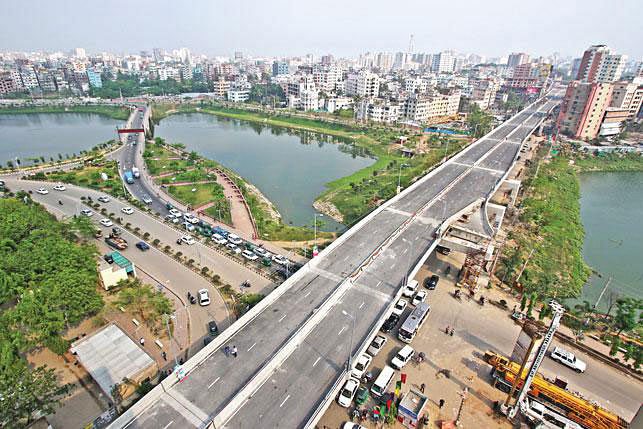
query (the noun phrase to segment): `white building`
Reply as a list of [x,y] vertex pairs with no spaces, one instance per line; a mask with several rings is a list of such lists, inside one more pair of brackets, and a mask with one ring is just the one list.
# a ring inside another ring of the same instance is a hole
[[398,121],[400,117],[400,106],[395,103],[386,102],[381,100],[369,99],[363,99],[357,106],[356,116],[358,120],[372,122],[393,123]]
[[452,73],[455,68],[455,61],[456,59],[453,52],[449,51],[444,51],[433,56],[432,70],[439,73]]
[[404,90],[410,93],[426,93],[428,86],[426,80],[418,77],[414,77],[405,79],[404,84]]
[[232,90],[228,90],[227,95],[228,101],[235,102],[244,102],[248,100],[249,98],[250,91],[246,89],[230,89]]
[[627,56],[618,54],[612,54],[609,47],[605,45],[592,45],[584,53],[580,63],[578,72],[576,79],[582,82],[597,83],[595,82],[606,83],[614,82],[620,79],[627,60]]
[[303,110],[319,110],[319,104],[318,91],[315,89],[310,89],[308,90],[304,90],[300,92],[299,99],[299,108]]
[[330,97],[324,100],[324,108],[327,112],[332,113],[338,110],[350,108],[352,104],[352,99],[348,97]]
[[379,93],[380,79],[378,75],[367,71],[360,71],[359,73],[349,76],[346,82],[346,93],[351,96],[368,97],[378,97]]

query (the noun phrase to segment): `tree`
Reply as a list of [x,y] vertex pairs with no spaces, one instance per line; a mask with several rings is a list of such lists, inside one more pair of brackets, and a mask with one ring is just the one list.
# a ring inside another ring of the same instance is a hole
[[89,239],[93,238],[96,232],[96,228],[87,216],[75,216],[69,220],[67,224],[68,228],[68,232],[71,234],[70,239],[77,235],[85,239]]
[[8,343],[4,343],[0,352],[0,399],[0,420],[5,428],[19,428],[27,426],[32,422],[35,413],[52,414],[60,404],[61,400],[70,392],[72,385],[58,385],[55,371],[44,366],[31,369],[24,360],[18,356]]
[[641,314],[641,310],[643,310],[643,300],[632,298],[626,298],[622,299],[619,299],[616,304],[617,305],[616,314],[614,318],[614,327],[618,330],[617,335],[619,335],[624,331],[631,331],[633,330],[642,323],[643,314]]

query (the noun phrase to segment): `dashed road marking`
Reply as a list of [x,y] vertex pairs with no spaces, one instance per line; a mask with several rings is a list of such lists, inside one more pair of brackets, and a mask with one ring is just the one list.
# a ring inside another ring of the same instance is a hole
[[170,425],[172,425],[174,421],[173,420],[171,421],[166,425],[163,427],[163,429],[167,429]]
[[342,333],[346,328],[345,326],[343,327],[342,328],[338,333],[338,336],[342,334]]
[[315,361],[312,366],[315,367],[318,362],[320,361],[321,357],[318,357]]
[[208,385],[208,389],[209,389],[216,383],[220,380],[220,377],[217,377],[213,382]]
[[360,309],[364,306],[365,302],[362,302],[360,306],[357,308]]
[[290,396],[291,395],[287,395],[285,399],[282,402],[279,407],[281,408],[289,398]]
[[277,321],[281,322],[286,316],[286,314],[285,314]]
[[254,344],[247,349],[247,353],[248,352],[258,343],[255,342]]

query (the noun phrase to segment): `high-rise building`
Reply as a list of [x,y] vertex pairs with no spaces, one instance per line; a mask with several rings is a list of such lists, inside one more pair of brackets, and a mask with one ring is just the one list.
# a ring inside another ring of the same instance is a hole
[[290,73],[289,72],[289,66],[287,62],[283,61],[274,61],[272,67],[272,75],[275,76],[281,75]]
[[75,48],[74,51],[74,56],[78,58],[84,58],[86,57],[86,53],[84,48]]
[[243,53],[241,51],[237,51],[234,53],[234,57],[235,61],[238,61],[243,60]]
[[377,97],[379,93],[380,80],[378,75],[367,71],[360,71],[358,74],[349,76],[346,82],[346,92],[348,95],[364,97]]
[[393,53],[381,52],[377,54],[376,65],[379,69],[386,71],[388,71],[392,68],[393,64]]
[[618,82],[614,84],[614,87],[610,104],[610,107],[626,110],[628,119],[635,119],[641,109],[643,98],[643,83],[636,82],[636,81],[641,79],[635,79],[635,82]]
[[576,79],[582,82],[598,82],[607,83],[616,81],[620,79],[628,56],[617,54],[612,54],[606,45],[592,45],[583,54]]
[[507,65],[510,67],[515,67],[522,64],[528,63],[530,59],[529,55],[525,53],[511,53],[508,58]]
[[432,70],[439,73],[449,73],[454,71],[455,65],[455,57],[453,51],[443,51],[433,56],[433,61]]
[[574,80],[578,75],[582,58],[575,58],[572,62],[570,75]]
[[609,83],[593,83],[576,81],[572,81],[569,85],[562,103],[557,123],[558,128],[564,133],[578,139],[589,140],[593,139],[598,136],[603,118],[611,100],[613,85]]
[[100,73],[98,73],[92,70],[89,69],[86,71],[89,84],[91,87],[100,88],[102,87],[102,81]]

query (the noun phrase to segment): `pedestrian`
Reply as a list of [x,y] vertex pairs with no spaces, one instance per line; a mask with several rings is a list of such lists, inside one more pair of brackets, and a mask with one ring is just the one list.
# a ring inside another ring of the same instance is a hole
[[440,399],[439,402],[439,408],[442,409],[445,403],[445,400],[444,399]]
[[225,355],[227,356],[225,357],[229,356],[230,352],[230,347],[226,345],[223,350]]
[[420,389],[421,393],[424,393],[425,389],[425,383],[423,383],[420,385]]
[[144,343],[145,341],[143,337],[141,337],[139,341],[139,342],[143,347],[144,345]]
[[449,333],[451,337],[452,335],[453,337],[454,331],[454,330],[452,327]]
[[238,354],[237,355],[237,350],[236,346],[233,345],[232,347],[231,354],[236,358]]
[[167,355],[165,351],[163,351],[162,353],[162,357],[166,362],[167,360]]

